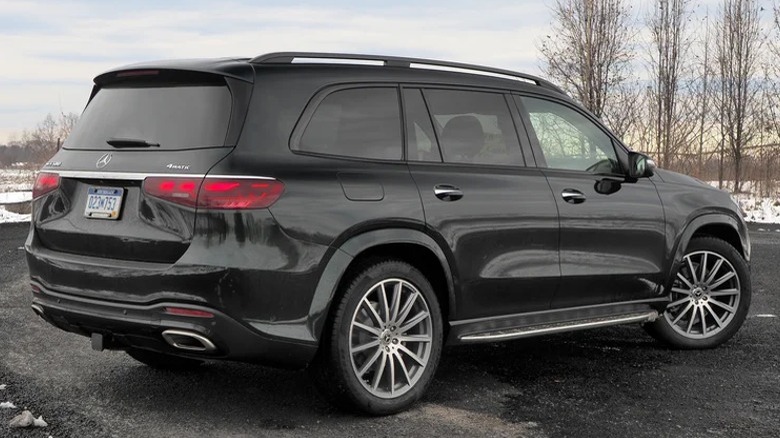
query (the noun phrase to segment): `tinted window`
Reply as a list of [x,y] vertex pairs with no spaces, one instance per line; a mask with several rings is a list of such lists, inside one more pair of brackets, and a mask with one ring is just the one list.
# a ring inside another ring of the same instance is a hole
[[454,163],[499,164],[523,164],[519,142],[508,106],[503,95],[494,93],[447,90],[426,90],[425,94],[438,136],[444,161]]
[[179,149],[224,146],[232,105],[231,94],[226,86],[194,85],[190,86],[150,87],[112,87],[100,89],[88,105],[66,142],[65,147],[75,149],[114,149],[105,142],[111,138],[144,140],[159,144],[161,149]]
[[562,169],[586,171],[593,173],[619,173],[620,169],[612,141],[607,134],[594,123],[582,114],[567,106],[555,102],[534,98],[522,97],[522,101],[529,114],[532,125],[548,167]]
[[319,104],[305,130],[297,148],[303,151],[352,157],[401,160],[402,156],[402,144],[399,102],[397,90],[393,88],[366,88],[337,91],[329,95]]
[[404,89],[404,97],[407,132],[407,139],[408,151],[407,156],[408,160],[417,161],[426,161],[441,162],[441,156],[429,114],[420,89]]

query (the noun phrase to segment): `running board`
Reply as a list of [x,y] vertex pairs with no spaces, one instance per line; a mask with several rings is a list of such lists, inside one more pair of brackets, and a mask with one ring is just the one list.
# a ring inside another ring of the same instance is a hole
[[556,333],[625,324],[636,323],[651,322],[657,319],[659,315],[657,311],[646,311],[648,312],[635,313],[565,322],[531,326],[501,330],[497,331],[473,334],[461,336],[459,340],[463,342],[483,342],[509,340]]

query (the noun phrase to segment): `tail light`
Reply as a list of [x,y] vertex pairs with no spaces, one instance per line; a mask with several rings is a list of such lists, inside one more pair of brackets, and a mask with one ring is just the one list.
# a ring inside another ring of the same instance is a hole
[[33,188],[33,199],[40,197],[57,189],[60,185],[60,176],[55,173],[40,172],[37,176]]
[[197,206],[197,197],[198,191],[203,180],[202,178],[168,177],[147,177],[143,183],[143,191],[148,195],[171,202],[191,207]]
[[284,189],[283,183],[273,179],[245,178],[223,178],[207,177],[203,179],[198,179],[178,177],[149,177],[144,180],[143,189],[148,195],[186,206],[215,210],[261,209],[270,207],[281,195]]
[[238,179],[206,178],[203,183],[198,198],[198,207],[209,209],[260,209],[270,207],[281,195],[284,189],[284,185],[278,181],[270,179]]

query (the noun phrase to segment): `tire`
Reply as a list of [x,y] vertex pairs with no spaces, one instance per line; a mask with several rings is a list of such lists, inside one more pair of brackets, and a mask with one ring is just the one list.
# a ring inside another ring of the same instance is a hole
[[180,357],[141,349],[131,349],[126,351],[128,355],[138,361],[152,368],[160,370],[179,371],[187,371],[196,369],[202,364],[201,360]]
[[319,353],[311,368],[315,385],[339,407],[372,415],[387,415],[404,410],[419,400],[432,380],[441,354],[443,334],[442,321],[438,300],[429,281],[419,270],[404,262],[396,260],[375,260],[369,262],[346,282],[329,324],[324,331]]
[[645,325],[646,330],[655,338],[674,348],[685,349],[707,349],[717,347],[733,337],[746,319],[751,299],[751,280],[748,265],[739,252],[727,242],[713,237],[699,237],[691,240],[681,265],[675,275],[674,283],[670,292],[672,300],[662,315],[655,321]]

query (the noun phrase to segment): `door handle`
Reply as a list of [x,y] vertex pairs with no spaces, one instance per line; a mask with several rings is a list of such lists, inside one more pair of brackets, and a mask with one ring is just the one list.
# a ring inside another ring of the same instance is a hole
[[441,184],[434,186],[434,195],[441,200],[446,201],[455,201],[461,199],[463,196],[463,192],[459,188],[452,185],[446,184]]
[[573,189],[564,189],[561,194],[563,200],[567,202],[572,204],[576,204],[583,203],[587,199],[585,195],[581,192],[577,190]]

